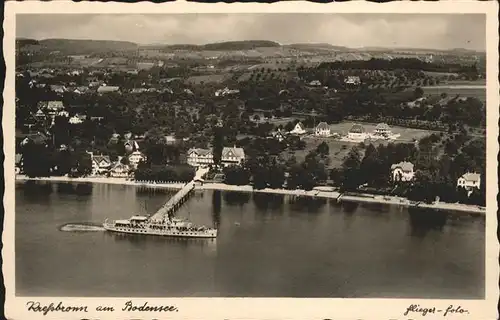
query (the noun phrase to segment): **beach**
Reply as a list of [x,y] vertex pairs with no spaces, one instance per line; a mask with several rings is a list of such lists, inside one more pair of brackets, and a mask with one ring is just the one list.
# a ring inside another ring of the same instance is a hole
[[[326,188],[317,187],[309,191],[297,189],[295,190],[263,188],[265,189],[255,189],[250,185],[230,185],[222,183],[216,183],[206,182],[195,186],[197,190],[213,190],[277,194],[297,196],[303,196],[334,199],[338,201],[368,203],[373,203],[434,209],[439,210],[447,210],[468,213],[486,215],[486,207],[456,203],[435,202],[430,204],[421,202],[414,202],[402,197],[374,195],[370,194],[348,195],[344,195],[337,191],[333,191]],[[22,175],[16,175],[16,180],[21,181],[44,181],[61,182],[94,183],[139,186],[153,188],[162,188],[167,189],[180,190],[185,184],[184,182],[164,183],[158,183],[147,181],[135,181],[124,178],[102,177],[85,177],[73,178],[62,176],[54,176],[48,177],[32,178]]]

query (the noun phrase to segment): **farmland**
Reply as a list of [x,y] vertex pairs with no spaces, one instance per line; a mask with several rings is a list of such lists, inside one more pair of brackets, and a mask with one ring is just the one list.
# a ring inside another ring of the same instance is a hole
[[486,102],[486,85],[470,85],[464,84],[460,85],[455,83],[454,85],[446,85],[427,87],[422,87],[426,95],[440,95],[444,93],[450,96],[454,96],[458,95],[462,97],[473,97],[478,99],[483,102]]

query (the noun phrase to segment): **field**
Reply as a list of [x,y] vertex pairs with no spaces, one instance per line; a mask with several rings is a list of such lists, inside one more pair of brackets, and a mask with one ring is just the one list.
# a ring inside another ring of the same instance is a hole
[[221,83],[228,79],[231,76],[227,74],[211,74],[209,75],[195,76],[189,77],[186,81],[186,82],[194,84],[209,83]]
[[[349,152],[353,146],[358,145],[355,143],[343,142],[329,138],[323,138],[312,136],[308,136],[303,138],[303,140],[306,144],[306,148],[303,150],[294,151],[293,154],[296,158],[298,163],[302,162],[310,151],[315,150],[320,143],[324,142],[328,143],[329,148],[329,157],[330,159],[329,168],[340,167],[343,162],[345,157]],[[283,156],[286,158],[292,155],[292,153],[288,152],[284,152]],[[360,152],[363,157],[364,150],[360,148]]]
[[478,99],[484,103],[486,102],[486,86],[474,85],[470,85],[465,84],[461,85],[444,85],[429,87],[422,87],[425,95],[440,95],[445,92],[450,97],[458,95],[462,97],[473,97]]

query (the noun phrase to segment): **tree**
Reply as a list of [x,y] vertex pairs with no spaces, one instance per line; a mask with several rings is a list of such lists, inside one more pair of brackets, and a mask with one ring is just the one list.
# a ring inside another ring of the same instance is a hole
[[342,165],[343,170],[344,178],[342,182],[342,187],[344,190],[351,191],[356,190],[359,186],[361,184],[362,178],[360,174],[360,166],[361,162],[360,158],[360,154],[357,148],[353,147],[348,154],[345,159]]
[[248,185],[250,176],[250,174],[247,169],[239,166],[229,166],[224,168],[225,179],[225,183],[232,185]]
[[51,160],[51,155],[47,146],[43,144],[39,144],[32,141],[30,141],[22,148],[23,169],[24,173],[29,177],[42,177],[49,176],[53,164]]
[[414,95],[415,99],[417,99],[423,97],[424,93],[423,89],[421,87],[417,87],[414,91]]
[[219,165],[221,160],[222,153],[224,145],[224,128],[219,126],[215,126],[213,130],[214,133],[213,138],[213,155],[214,163],[215,165]]
[[329,147],[327,143],[323,141],[321,144],[320,143],[316,149],[317,153],[321,155],[322,156],[328,156],[329,154]]

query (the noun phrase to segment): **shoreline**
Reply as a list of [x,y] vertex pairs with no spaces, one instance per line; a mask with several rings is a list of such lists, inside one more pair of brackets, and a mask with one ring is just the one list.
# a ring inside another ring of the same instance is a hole
[[[331,191],[321,190],[321,186],[309,191],[301,190],[275,189],[266,188],[258,190],[249,185],[229,185],[222,183],[208,183],[201,185],[197,185],[194,189],[201,190],[214,190],[244,192],[275,194],[314,197],[332,199],[342,202],[373,203],[392,205],[397,205],[407,207],[414,207],[453,211],[467,213],[486,215],[486,208],[481,206],[442,202],[429,204],[421,202],[413,202],[401,197],[366,194],[352,195],[344,195],[337,191]],[[39,181],[62,182],[93,183],[120,185],[127,185],[140,187],[159,188],[175,190],[181,189],[186,183],[165,183],[138,182],[119,178],[93,177],[72,178],[66,177],[51,177],[29,178],[23,175],[16,175],[15,181]]]

